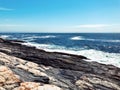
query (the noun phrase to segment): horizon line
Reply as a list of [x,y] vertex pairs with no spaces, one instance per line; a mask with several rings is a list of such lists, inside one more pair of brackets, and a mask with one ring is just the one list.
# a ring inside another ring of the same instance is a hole
[[1,33],[120,33],[120,32],[0,32]]

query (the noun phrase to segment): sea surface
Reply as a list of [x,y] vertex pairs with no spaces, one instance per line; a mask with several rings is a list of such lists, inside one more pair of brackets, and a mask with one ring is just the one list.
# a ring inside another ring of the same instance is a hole
[[110,64],[114,65],[118,67],[120,67],[120,33],[0,33],[0,37],[7,39],[22,40],[26,41],[27,42],[22,44],[33,46],[36,46],[38,48],[43,49],[50,52],[62,52],[79,55],[83,55],[92,60],[87,60],[89,61],[94,61],[105,64]]

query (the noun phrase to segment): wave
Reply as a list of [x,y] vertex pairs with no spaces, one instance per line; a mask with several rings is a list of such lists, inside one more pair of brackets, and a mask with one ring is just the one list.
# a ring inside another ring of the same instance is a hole
[[30,46],[34,46],[40,49],[45,49],[51,46],[52,45],[44,44],[40,44],[32,42],[29,42],[25,43],[21,43],[24,45]]
[[94,39],[84,38],[81,36],[77,36],[69,38],[72,40],[80,40],[93,41],[106,42],[120,42],[120,40],[110,40],[98,39]]
[[[83,55],[91,59],[90,61],[93,61],[105,64],[110,64],[115,66],[120,67],[120,54],[118,53],[109,53],[105,52],[92,49],[88,50],[83,50],[78,52],[80,53],[78,54]],[[89,60],[88,59],[88,61],[89,61]]]
[[40,44],[33,42],[28,42],[26,43],[21,43],[24,45],[30,46],[34,46],[40,49],[44,49],[44,50],[52,52],[50,51],[52,50],[59,49],[57,50],[61,49],[65,49],[66,48],[61,46],[55,45],[51,44],[53,45],[49,44]]
[[53,38],[57,37],[52,35],[49,35],[45,36],[36,36],[26,37],[26,39],[32,39],[35,38],[33,39],[40,38],[44,38],[42,39],[49,38]]
[[120,40],[101,40],[104,42],[120,42]]
[[113,65],[119,67],[120,67],[120,54],[113,53],[109,53],[101,51],[98,51],[93,49],[87,50],[82,50],[78,51],[63,49],[53,49],[55,50],[49,49],[45,49],[46,51],[53,52],[61,52],[77,55],[82,55],[90,59],[91,60],[85,60],[91,62],[93,62],[91,61],[98,62],[104,64],[108,64]]
[[97,39],[85,39],[83,40],[93,41],[106,42],[120,42],[120,40],[109,40]]
[[120,40],[109,40],[97,39],[84,39],[89,41],[93,41],[106,42],[120,42]]
[[72,37],[69,39],[74,40],[83,40],[85,39],[81,36],[74,36],[76,37]]
[[44,36],[25,36],[24,38],[24,35],[21,39],[25,41],[29,42],[33,41],[37,39],[46,39],[51,38],[55,38],[57,36],[51,35],[48,35]]
[[0,38],[6,39],[10,37],[10,35],[0,35]]
[[92,49],[87,50],[83,49],[80,49],[76,51],[76,50],[69,48],[68,48],[61,46],[47,44],[43,44],[33,43],[24,43],[24,45],[35,46],[40,49],[42,49],[49,52],[61,52],[77,55],[81,55],[85,56],[90,59],[92,60],[85,60],[91,62],[93,61],[105,64],[110,64],[115,66],[120,67],[120,54],[118,53],[109,53],[105,52]]

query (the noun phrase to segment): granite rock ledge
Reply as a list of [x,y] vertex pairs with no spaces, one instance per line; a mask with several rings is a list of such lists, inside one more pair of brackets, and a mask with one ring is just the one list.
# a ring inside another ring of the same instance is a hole
[[96,62],[88,62],[83,59],[88,59],[87,57],[69,54],[64,53],[52,52],[47,52],[43,50],[38,49],[34,47],[23,45],[22,46],[23,41],[16,40],[7,40],[0,38],[0,90],[120,90],[120,68],[110,65],[101,64]]

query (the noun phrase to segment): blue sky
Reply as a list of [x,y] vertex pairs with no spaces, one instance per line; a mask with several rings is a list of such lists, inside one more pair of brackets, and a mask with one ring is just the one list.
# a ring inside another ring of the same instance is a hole
[[120,32],[120,0],[0,0],[0,32]]

